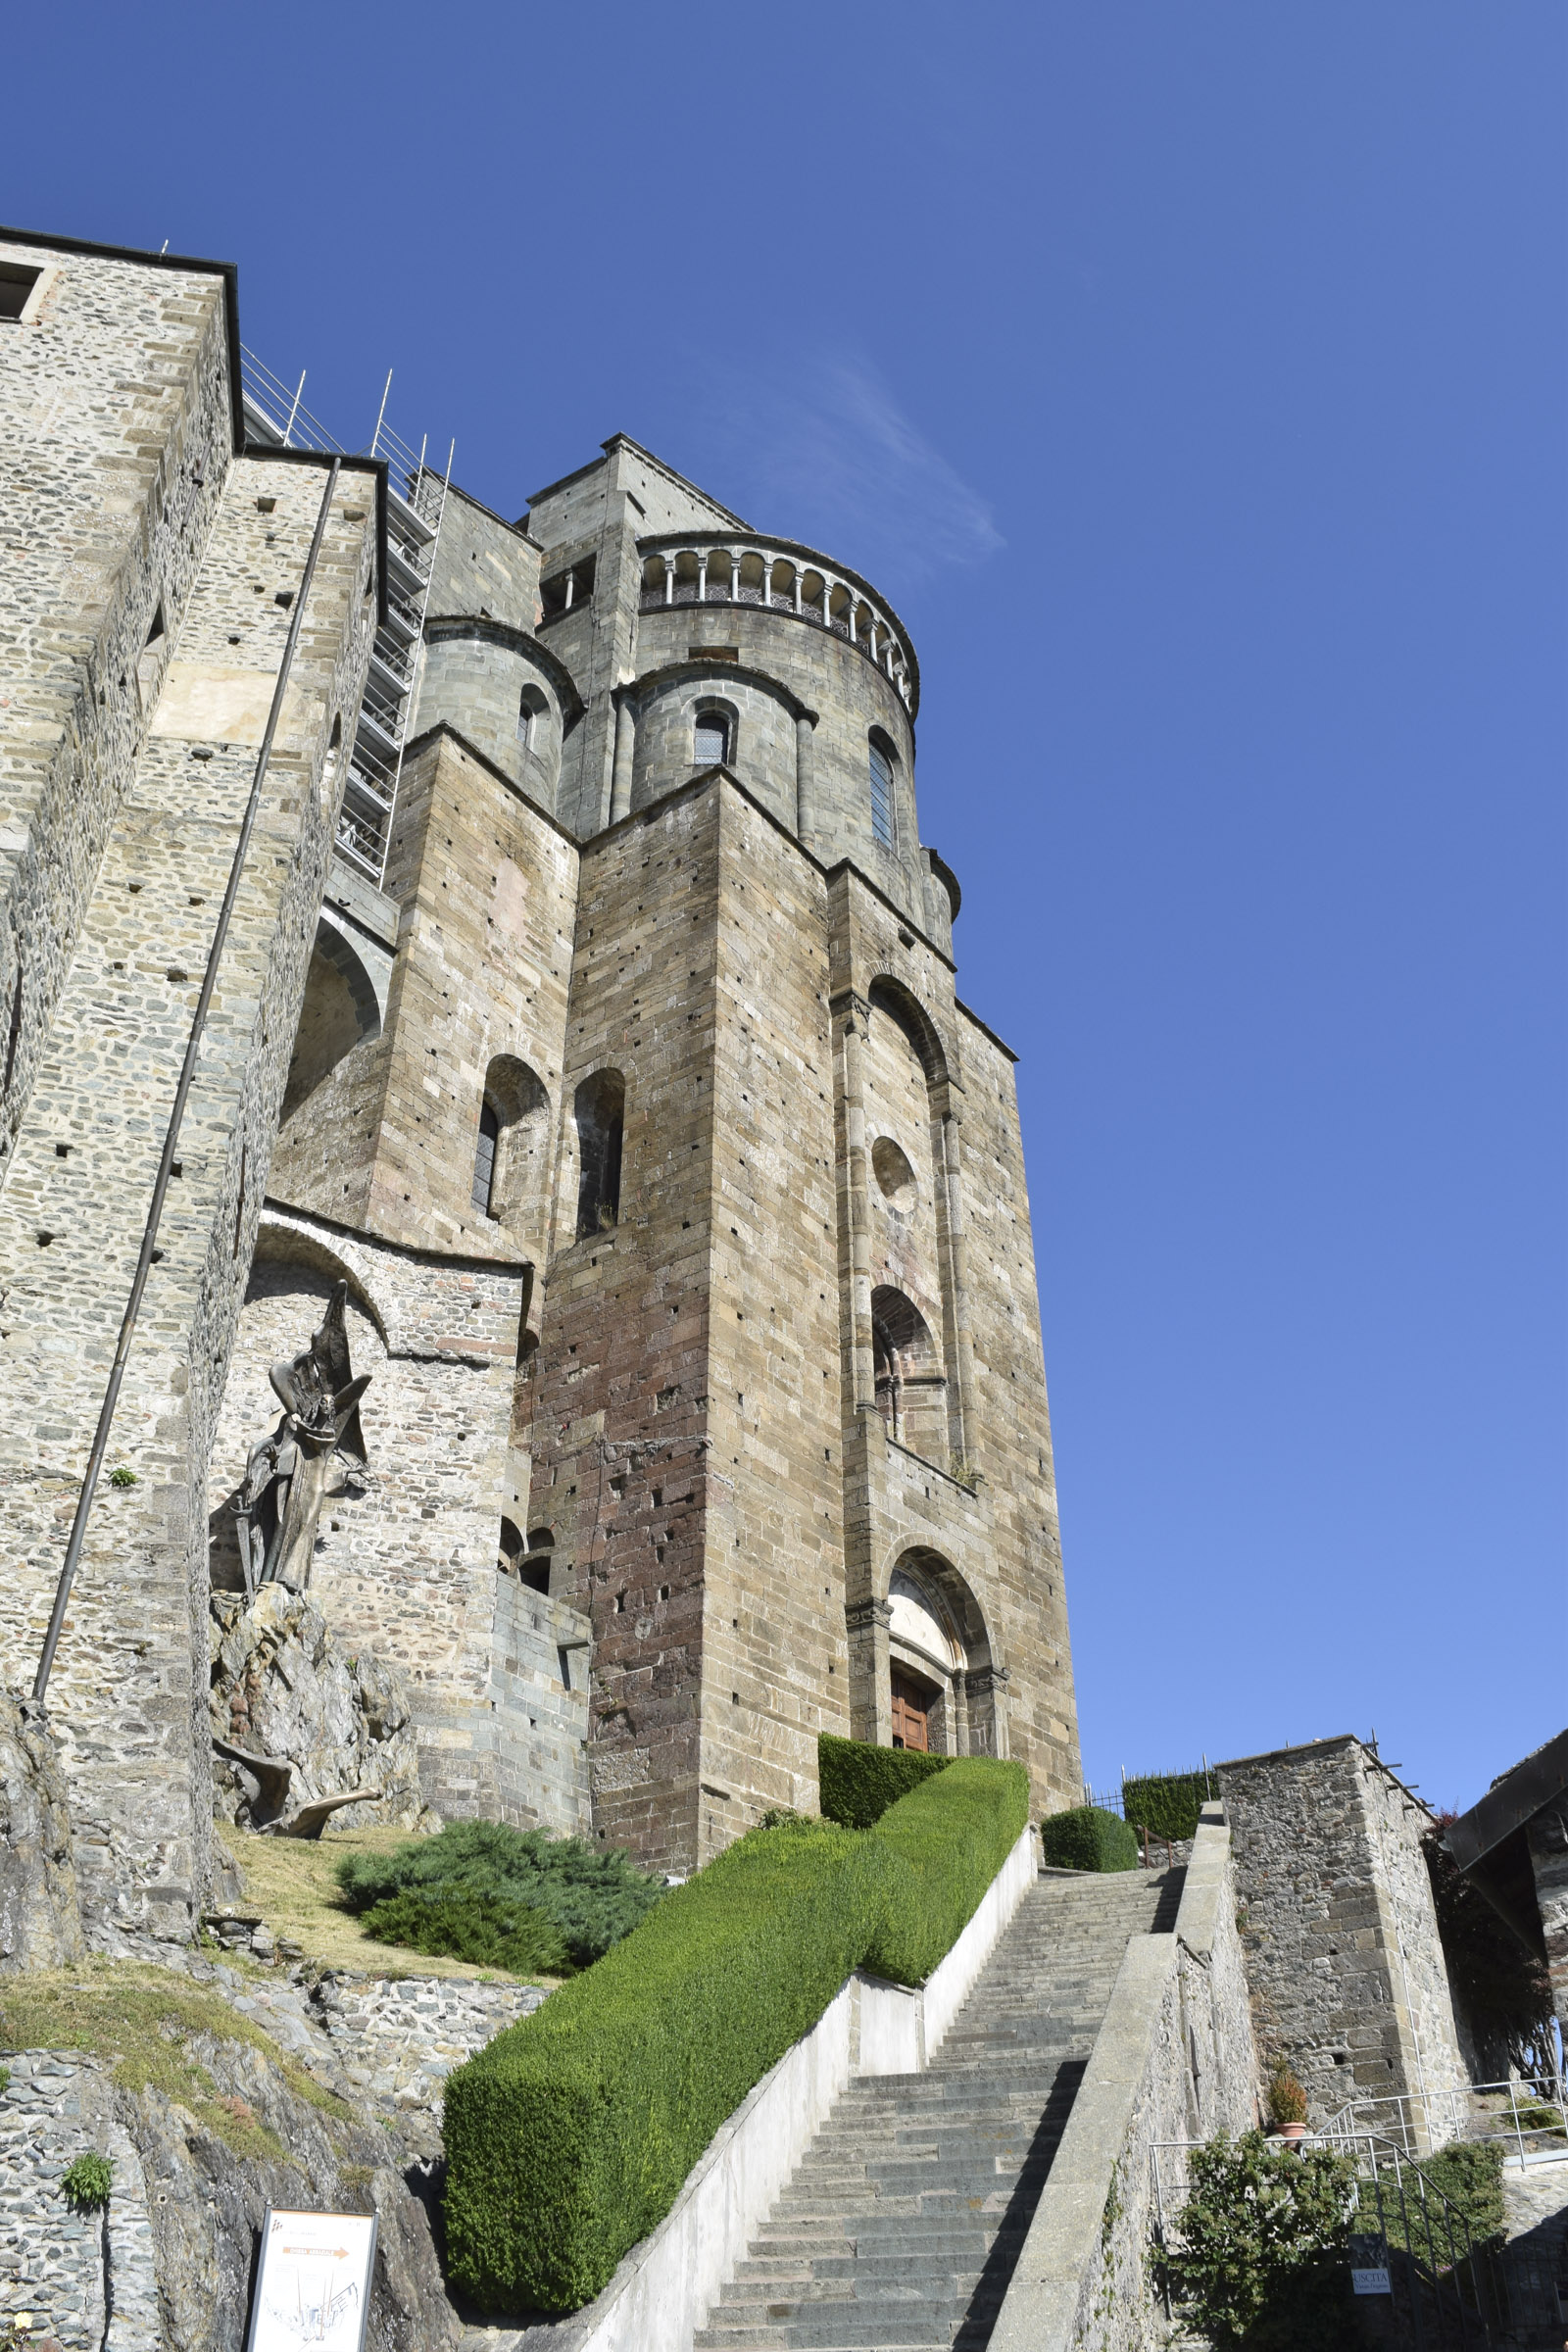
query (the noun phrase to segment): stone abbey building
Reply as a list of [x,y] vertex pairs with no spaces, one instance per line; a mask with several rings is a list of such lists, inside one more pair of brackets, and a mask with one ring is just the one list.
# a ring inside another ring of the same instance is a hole
[[435,1811],[584,1832],[684,1874],[774,1806],[814,1807],[818,1732],[1022,1758],[1042,1810],[1079,1799],[1081,1784],[1031,1237],[1010,1052],[956,992],[956,877],[918,830],[916,653],[890,603],[847,564],[747,523],[623,435],[507,521],[378,434],[368,457],[304,447],[240,350],[234,273],[220,266],[7,233],[0,237],[5,677],[0,714],[0,1391],[5,1683],[31,1683],[144,1236],[173,1099],[284,659],[288,670],[116,1415],[47,1697],[69,1762],[83,1895],[102,1921],[183,1936],[210,1872],[212,1592],[244,1586],[235,1505],[276,1403],[269,1373],[302,1352],[341,1284],[365,1457],[344,1458],[315,1529],[308,1591],[341,1647],[397,1668],[412,1698],[424,1798]]

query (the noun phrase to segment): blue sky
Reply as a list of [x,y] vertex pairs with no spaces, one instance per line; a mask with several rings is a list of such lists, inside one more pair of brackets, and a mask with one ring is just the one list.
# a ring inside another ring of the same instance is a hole
[[1558,0],[1213,0],[779,10],[616,5],[273,10],[268,19],[196,8],[34,10],[13,21],[2,213],[13,222],[237,261],[245,340],[350,443],[368,437],[387,368],[399,430],[457,442],[458,477],[504,514],[624,429],[759,523],[834,550],[889,593],[914,631],[924,672],[918,777],[924,831],[961,875],[960,990],[1018,1050],[1087,1771],[1091,1780],[1369,1727],[1433,1801],[1464,1803],[1564,1717],[1564,99],[1568,22]]

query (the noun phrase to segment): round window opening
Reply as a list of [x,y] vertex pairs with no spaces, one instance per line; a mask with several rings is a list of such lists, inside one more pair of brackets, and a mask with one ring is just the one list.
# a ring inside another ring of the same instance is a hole
[[878,1186],[891,1207],[902,1214],[912,1214],[915,1205],[916,1192],[914,1172],[901,1146],[886,1136],[877,1139],[872,1148],[872,1167]]

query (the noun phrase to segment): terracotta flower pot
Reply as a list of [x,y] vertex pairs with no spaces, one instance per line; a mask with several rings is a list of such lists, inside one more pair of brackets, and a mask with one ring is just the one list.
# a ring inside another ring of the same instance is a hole
[[1304,2121],[1285,2122],[1278,2127],[1279,2134],[1287,2143],[1295,2145],[1300,2142],[1307,2129]]

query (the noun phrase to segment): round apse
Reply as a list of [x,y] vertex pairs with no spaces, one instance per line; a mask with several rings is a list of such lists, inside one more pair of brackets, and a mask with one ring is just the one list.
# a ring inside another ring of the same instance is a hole
[[916,1188],[913,1170],[904,1151],[892,1138],[882,1136],[873,1143],[871,1154],[873,1172],[880,1190],[891,1207],[902,1214],[912,1214],[916,1199]]

